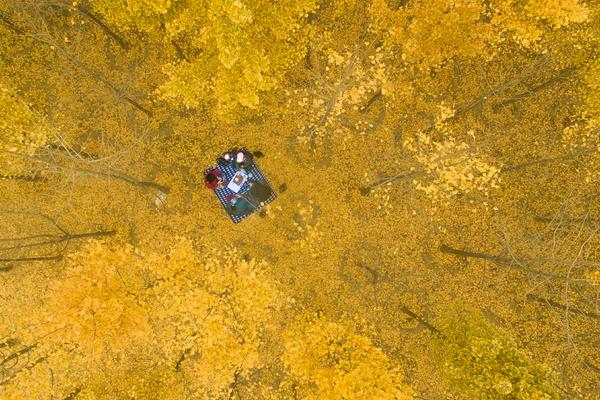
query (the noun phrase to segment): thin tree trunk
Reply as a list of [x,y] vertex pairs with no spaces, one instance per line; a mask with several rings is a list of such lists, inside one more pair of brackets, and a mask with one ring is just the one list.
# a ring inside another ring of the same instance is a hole
[[310,146],[313,151],[316,147],[317,129],[325,124],[331,113],[335,107],[341,94],[347,89],[347,82],[354,69],[362,43],[362,39],[356,45],[350,61],[346,67],[338,85],[334,89],[334,93],[325,111],[319,120],[309,129]]
[[87,160],[95,161],[100,158],[95,154],[90,153],[80,150],[74,149],[70,149],[61,144],[57,144],[51,143],[47,147],[53,150],[56,150],[66,154],[70,157],[74,157],[74,153],[77,158],[81,158]]
[[[591,149],[578,152],[566,154],[561,156],[551,157],[533,160],[518,164],[510,165],[501,168],[500,173],[507,172],[512,172],[521,170],[531,166],[565,160],[563,161],[573,160],[581,156],[592,154],[598,151],[594,149]],[[371,185],[360,188],[361,194],[366,195],[370,194],[371,190],[372,190],[387,183],[419,176],[427,174],[422,170],[416,170],[414,171],[404,171],[399,174],[379,181]]]
[[[12,258],[0,259],[0,262],[20,262],[41,261],[54,261],[61,260],[63,257],[62,253],[61,255],[50,256],[32,257],[16,258]],[[8,267],[8,270],[12,269],[12,267]]]
[[187,56],[185,54],[183,50],[176,40],[173,39],[171,42],[176,51],[177,56],[179,60],[183,60],[184,61],[189,62],[189,60]]
[[564,311],[568,310],[568,311],[594,319],[600,319],[600,317],[597,313],[584,311],[576,308],[566,306],[550,299],[543,298],[532,294],[527,294],[527,300],[539,303],[559,309]]
[[[59,228],[65,233],[61,236],[58,236],[54,239],[36,243],[30,243],[0,248],[0,251],[5,251],[16,250],[26,248],[39,248],[45,246],[49,246],[71,241],[71,240],[94,237],[96,238],[100,237],[113,236],[116,232],[116,230],[88,232],[71,234]],[[24,257],[0,258],[0,262],[20,262],[43,261],[55,261],[63,259],[63,253],[50,256]],[[24,238],[15,238],[15,242]],[[5,241],[10,239],[2,239]],[[12,268],[12,265],[7,268]],[[0,269],[1,272],[4,269]]]
[[[48,358],[48,356],[44,356],[39,358],[29,365],[28,365],[21,369],[30,370],[40,363],[44,361]],[[11,375],[1,381],[0,382],[0,386],[6,385],[7,384],[12,380],[13,380],[16,375],[19,371],[15,372],[12,372]]]
[[[454,115],[446,119],[444,122],[450,122],[464,115],[473,109],[485,103],[489,99],[505,91],[521,82],[530,75],[538,71],[538,68],[547,61],[547,57],[541,56],[536,59],[529,67],[514,77],[481,94],[476,99],[465,105],[458,107]],[[435,122],[427,127],[424,131],[424,134],[432,130],[435,126]]]
[[139,180],[120,172],[116,172],[112,171],[108,172],[99,171],[85,168],[71,167],[66,167],[53,162],[44,160],[40,158],[23,155],[15,153],[9,153],[9,154],[43,164],[57,169],[64,172],[72,172],[90,176],[100,176],[108,178],[112,178],[123,181],[130,184],[146,188],[150,188],[159,190],[165,193],[169,193],[171,188],[155,183],[155,182]]
[[64,54],[67,60],[82,70],[94,79],[102,83],[117,95],[118,98],[122,99],[140,111],[141,111],[151,118],[153,116],[153,112],[143,106],[137,101],[125,94],[119,89],[93,69],[69,54],[64,48],[57,43],[50,42],[34,35],[29,34],[16,26],[10,19],[0,14],[0,22],[16,34],[22,36],[27,37],[35,41],[51,46],[60,52]]
[[39,176],[15,175],[4,175],[0,174],[0,180],[11,180],[27,182],[45,182],[49,179],[45,178],[47,177]]
[[11,347],[19,343],[18,340],[11,338],[9,338],[0,343],[0,348],[9,347]]
[[412,319],[413,319],[430,331],[431,333],[445,337],[437,328],[428,322],[422,317],[412,311],[405,306],[403,305],[399,307],[401,311]]
[[75,239],[87,238],[92,237],[101,237],[110,236],[114,235],[117,231],[111,230],[109,231],[103,231],[91,232],[75,234],[69,234],[67,233],[61,236],[54,236],[54,239],[36,243],[31,243],[6,247],[0,247],[0,251],[16,250],[24,248],[39,247],[48,245],[52,245],[61,243]]
[[76,398],[77,396],[81,391],[81,389],[80,388],[76,388],[76,389],[64,398],[64,400],[72,400]]
[[529,267],[529,265],[549,264],[556,265],[569,265],[575,263],[584,266],[600,266],[600,263],[592,261],[580,260],[557,259],[551,258],[535,258],[531,259],[513,258],[498,256],[465,250],[456,249],[446,245],[442,244],[439,249],[442,252],[468,258],[484,259],[492,262],[498,265],[520,270],[537,275],[565,281],[572,281],[572,279],[562,276],[550,273]]
[[382,90],[380,89],[379,88],[367,102],[367,103],[359,109],[363,113],[367,113],[373,104],[382,97]]
[[81,13],[85,15],[98,25],[106,34],[110,37],[124,50],[129,50],[130,46],[125,40],[118,35],[103,22],[101,18],[82,5],[79,5],[77,8]]
[[8,18],[1,14],[0,15],[0,23],[9,29],[9,30],[18,35],[25,35],[25,32],[19,28]]
[[511,172],[516,171],[535,165],[544,164],[564,160],[572,160],[580,156],[592,154],[598,151],[594,149],[589,149],[591,150],[586,150],[562,155],[558,156],[539,159],[533,160],[518,164],[508,165],[502,168],[500,172]]
[[588,218],[558,218],[549,216],[545,216],[535,215],[534,218],[536,221],[545,222],[543,223],[559,222],[562,224],[577,224],[586,223],[593,224],[600,223],[600,219]]
[[515,95],[510,98],[505,100],[494,106],[494,111],[499,111],[506,106],[513,103],[530,97],[537,93],[550,87],[557,83],[566,79],[572,75],[577,70],[574,68],[565,68],[552,78],[541,84],[536,86],[529,90],[520,94]]
[[17,358],[21,355],[27,353],[37,347],[37,344],[33,344],[25,347],[22,349],[13,353],[6,357],[1,361],[0,362],[0,366],[4,365],[10,361]]
[[424,175],[427,173],[422,170],[416,170],[414,171],[404,171],[397,175],[380,180],[368,186],[360,188],[361,194],[365,196],[369,195],[372,190],[378,187],[395,181],[402,180]]

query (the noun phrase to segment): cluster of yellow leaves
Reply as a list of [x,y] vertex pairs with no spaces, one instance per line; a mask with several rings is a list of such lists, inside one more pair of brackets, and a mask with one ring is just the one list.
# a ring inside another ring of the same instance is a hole
[[311,200],[308,204],[304,205],[300,203],[297,204],[297,210],[295,218],[294,225],[300,236],[298,239],[294,240],[294,245],[302,249],[307,248],[312,258],[317,258],[319,255],[319,250],[321,247],[321,240],[323,235],[317,215],[316,211]]
[[[387,77],[384,48],[380,47],[373,49],[368,48],[371,43],[367,42],[359,45],[352,50],[341,52],[331,48],[324,50],[324,68],[318,66],[316,71],[321,81],[319,85],[311,85],[293,92],[293,97],[299,99],[295,105],[307,117],[303,119],[303,126],[304,134],[298,136],[298,142],[307,143],[313,134],[320,141],[327,135],[335,134],[340,136],[351,133],[358,133],[365,134],[368,129],[373,127],[372,123],[366,121],[367,115],[361,112],[361,108],[366,105],[370,97],[379,91],[385,96],[394,96],[394,89]],[[341,124],[341,120],[350,121],[353,125]]]
[[354,12],[358,2],[357,0],[332,0],[332,7],[334,11],[334,16],[337,17],[353,12]]
[[[583,102],[581,106],[581,111],[576,122],[564,128],[562,134],[562,141],[563,147],[573,152],[584,151],[595,152],[600,155],[600,57],[596,56],[597,57],[586,65],[582,72],[582,86],[581,95]],[[586,172],[586,182],[597,181],[600,177],[600,172],[593,164],[589,167],[585,166]]]
[[157,284],[151,289],[161,301],[161,306],[154,312],[163,316],[155,329],[161,349],[167,359],[176,360],[185,352],[185,359],[181,363],[181,369],[200,398],[216,398],[224,394],[233,382],[236,374],[243,378],[260,365],[259,350],[263,337],[263,331],[268,328],[269,321],[275,311],[284,305],[285,301],[274,282],[266,274],[266,264],[252,260],[246,261],[234,250],[225,250],[212,253],[210,257],[198,259],[189,241],[183,241],[171,251],[167,262],[151,262],[153,272],[157,274]]
[[375,28],[384,32],[387,45],[391,47],[402,46],[402,59],[424,71],[441,66],[442,63],[456,56],[470,56],[485,55],[490,52],[486,44],[494,39],[494,32],[491,26],[480,22],[483,13],[485,9],[482,2],[462,0],[447,0],[443,1],[433,0],[421,0],[412,2],[407,6],[394,11],[389,9],[386,0],[375,0],[371,6],[371,12],[376,22]]
[[442,141],[436,141],[426,134],[421,132],[404,142],[404,147],[412,153],[422,169],[426,173],[423,181],[414,180],[415,187],[424,192],[433,200],[446,200],[453,196],[477,191],[487,195],[490,189],[498,187],[500,168],[492,165],[475,155],[467,143],[457,143],[453,137],[448,136]]
[[549,1],[535,0],[495,0],[490,3],[492,11],[492,24],[496,26],[502,34],[508,34],[510,38],[524,47],[534,50],[542,51],[539,43],[545,34],[551,30],[560,28],[573,23],[581,23],[587,21],[589,14],[589,9],[583,4],[577,0],[553,0]]
[[[595,59],[586,67],[583,74],[585,86],[585,89],[582,94],[585,110],[588,115],[588,119],[591,125],[597,128],[600,128],[600,55],[597,55]],[[598,32],[598,41],[600,41],[600,32]],[[598,17],[598,18],[600,22],[600,17]]]
[[[164,382],[171,382],[174,389],[167,398],[206,399],[218,398],[227,394],[236,377],[243,378],[260,365],[259,353],[264,331],[272,320],[274,312],[287,303],[276,284],[266,273],[266,264],[252,260],[244,260],[235,250],[207,251],[203,255],[197,252],[190,241],[182,240],[167,254],[142,254],[129,246],[113,249],[99,241],[90,242],[68,259],[68,268],[65,276],[50,286],[45,297],[45,306],[40,315],[32,316],[31,331],[23,337],[30,343],[39,342],[52,358],[48,360],[64,380],[81,388],[81,398],[99,399],[120,398],[152,399],[165,390]],[[7,393],[24,393],[33,377],[22,374],[7,389]],[[33,381],[48,379],[45,368],[41,366],[28,373],[38,375]],[[185,395],[178,389],[181,379],[186,380]],[[119,387],[113,381],[120,381]]]
[[594,287],[595,286],[600,286],[600,270],[595,270],[597,271],[591,271],[586,274],[586,279],[588,279]]
[[186,44],[188,60],[166,65],[163,69],[169,78],[157,91],[158,98],[177,106],[192,108],[207,104],[215,106],[216,115],[223,121],[232,122],[238,119],[245,109],[254,109],[259,105],[261,94],[274,89],[285,72],[305,55],[306,50],[307,32],[305,24],[306,16],[317,8],[315,0],[292,1],[288,0],[274,2],[270,1],[212,0],[192,2],[167,0],[151,2],[146,6],[147,0],[126,0],[126,8],[118,2],[93,0],[94,7],[111,23],[124,29],[132,28],[161,37],[166,43],[175,40]]
[[558,399],[551,371],[544,365],[532,362],[525,351],[519,348],[512,337],[490,323],[480,315],[454,308],[440,320],[439,327],[444,336],[436,338],[437,354],[441,371],[448,381],[450,388],[458,394],[466,398],[520,400],[547,400]]
[[133,359],[122,365],[113,366],[109,369],[105,369],[103,374],[93,374],[83,390],[77,394],[76,398],[82,400],[127,399],[149,399],[174,400],[187,399],[184,381],[171,366],[166,364],[155,365],[147,359]]
[[50,135],[50,132],[43,118],[39,116],[9,87],[0,84],[0,152],[17,152],[31,154],[39,147],[45,145]]
[[391,182],[387,184],[382,186],[377,187],[371,192],[374,199],[378,200],[380,204],[377,205],[377,209],[382,211],[384,214],[389,215],[393,209],[393,205],[391,201],[391,195],[392,187]]
[[94,356],[103,354],[107,350],[118,353],[143,340],[149,332],[148,316],[144,310],[144,299],[140,297],[143,292],[144,283],[139,274],[142,269],[142,261],[133,251],[132,247],[126,247],[121,251],[109,251],[99,242],[92,242],[79,252],[71,256],[69,260],[70,267],[65,277],[50,287],[47,293],[46,323],[43,327],[50,330],[63,329],[59,340],[69,343],[77,343],[82,350]]
[[154,33],[160,25],[160,18],[165,16],[170,9],[182,0],[93,0],[92,4],[95,10],[101,14],[109,24],[116,26],[123,31],[136,30],[147,33]]
[[307,315],[299,318],[285,336],[285,350],[283,361],[289,371],[292,380],[298,383],[298,393],[303,399],[370,400],[374,399],[387,400],[406,400],[414,398],[412,389],[404,383],[400,371],[394,367],[383,351],[373,345],[370,339],[357,333],[351,321],[337,323],[327,320],[323,315]]
[[560,28],[568,25],[572,23],[581,23],[587,21],[590,11],[587,7],[578,0],[528,0],[524,8],[528,16],[533,19],[545,21],[550,24],[553,28]]
[[586,113],[582,113],[581,120],[570,125],[563,129],[562,138],[563,147],[570,150],[591,149],[597,148],[600,152],[600,126],[596,124],[596,120]]
[[489,2],[465,0],[424,0],[414,1],[396,10],[391,10],[386,0],[374,0],[370,7],[374,30],[384,33],[387,47],[391,48],[400,47],[404,61],[424,72],[440,67],[444,62],[455,57],[473,57],[482,56],[488,60],[496,54],[498,45],[504,41],[506,36],[525,47],[540,51],[539,42],[545,33],[574,23],[581,23],[587,21],[589,14],[589,9],[577,0],[554,0],[550,1],[534,0],[494,0]]

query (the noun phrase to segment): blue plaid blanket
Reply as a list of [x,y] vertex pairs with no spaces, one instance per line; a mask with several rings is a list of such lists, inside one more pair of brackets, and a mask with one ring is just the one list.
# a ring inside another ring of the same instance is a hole
[[259,204],[252,203],[253,207],[254,208],[243,214],[237,215],[232,214],[229,205],[228,197],[237,194],[226,187],[231,180],[237,172],[234,166],[230,165],[224,166],[218,165],[213,168],[217,168],[223,172],[222,177],[224,181],[225,187],[217,189],[214,192],[233,222],[237,224],[255,212],[259,211],[276,198],[276,194],[267,178],[266,178],[254,160],[252,167],[246,171],[248,175],[248,179],[243,184],[238,194],[243,196],[249,192],[250,188],[249,181],[257,181],[267,185],[272,189],[272,193],[270,197]]

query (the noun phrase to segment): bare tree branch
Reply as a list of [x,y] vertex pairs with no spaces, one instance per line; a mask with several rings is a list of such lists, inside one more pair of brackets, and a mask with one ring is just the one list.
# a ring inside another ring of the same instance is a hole
[[125,40],[118,35],[107,25],[103,22],[101,18],[92,12],[87,8],[81,5],[78,5],[77,8],[79,11],[90,19],[95,23],[110,37],[124,50],[129,50],[130,46]]
[[399,307],[401,311],[412,319],[413,319],[430,331],[430,332],[443,337],[445,336],[434,326],[428,322],[422,317],[412,311],[405,306],[403,305]]
[[25,354],[37,347],[37,344],[33,344],[25,347],[24,348],[14,352],[0,361],[0,366],[4,365],[10,361],[16,359],[21,355]]
[[[498,265],[506,266],[514,269],[518,269],[526,272],[545,277],[567,281],[573,280],[564,276],[550,273],[529,267],[529,265],[550,264],[557,265],[568,265],[575,260],[547,258],[540,257],[540,258],[523,259],[519,258],[512,258],[492,255],[484,253],[475,252],[453,248],[444,244],[442,244],[439,249],[443,253],[451,254],[463,257],[483,259],[490,261]],[[600,266],[600,262],[596,262],[583,260],[579,260],[578,263],[585,266]]]
[[568,308],[564,305],[557,302],[553,300],[536,296],[537,295],[529,294],[527,296],[527,300],[539,303],[559,309],[564,311],[568,310],[571,312],[588,317],[594,319],[600,319],[600,315],[596,313],[592,312],[584,311],[577,308],[570,307]]
[[424,175],[427,173],[422,170],[415,170],[413,171],[406,171],[402,172],[397,175],[382,179],[368,186],[360,188],[361,194],[365,196],[369,194],[374,189],[380,186],[386,185],[386,184],[397,181],[411,178]]
[[525,92],[515,95],[510,98],[503,101],[494,106],[494,111],[499,111],[506,106],[515,102],[528,98],[541,91],[551,87],[556,84],[567,79],[575,73],[576,69],[574,68],[566,68],[561,70],[557,75]]
[[21,262],[42,261],[57,261],[62,259],[64,255],[61,254],[52,256],[30,257],[10,258],[6,258],[0,259],[0,262]]
[[8,154],[42,164],[56,169],[62,172],[71,172],[91,176],[113,178],[134,185],[145,188],[150,188],[159,190],[165,193],[169,193],[171,191],[168,187],[149,181],[138,180],[124,173],[111,170],[107,172],[86,168],[64,166],[51,161],[44,160],[38,157],[6,152]]
[[347,88],[349,78],[353,72],[359,53],[359,51],[362,45],[363,36],[361,34],[361,37],[356,45],[350,61],[346,67],[342,76],[337,86],[335,86],[333,95],[327,106],[325,111],[316,123],[308,129],[311,146],[313,150],[316,148],[316,134],[318,128],[324,125],[337,104],[339,98]]
[[[80,239],[112,236],[117,232],[114,230],[101,230],[88,232],[74,233],[69,232],[58,224],[53,218],[44,214],[25,211],[14,210],[1,212],[0,214],[9,214],[33,216],[44,219],[61,233],[55,234],[42,234],[2,238],[1,242],[6,244],[0,247],[0,252],[7,254],[15,254],[14,251],[27,249],[31,251],[42,250],[51,255],[24,255],[4,256],[0,261],[8,263],[17,262],[48,261],[54,261],[62,259],[64,252],[71,241]],[[64,244],[62,248],[57,254],[54,246]],[[8,266],[7,270],[13,267]],[[36,228],[40,225],[36,224]]]
[[81,391],[81,389],[80,388],[76,388],[76,389],[64,398],[64,400],[72,400],[76,398],[77,396]]
[[586,150],[557,156],[538,159],[533,160],[518,164],[508,165],[502,168],[500,172],[511,172],[516,171],[527,168],[531,166],[559,161],[575,160],[578,157],[590,154],[596,153],[598,151],[594,149]]
[[6,16],[0,15],[0,23],[16,34],[50,46],[65,56],[68,61],[83,71],[92,78],[100,82],[116,94],[118,98],[122,99],[151,118],[153,112],[143,106],[137,101],[132,98],[106,79],[98,72],[71,55],[60,45],[56,42],[42,38],[40,36],[26,32],[20,28],[19,28],[8,18]]

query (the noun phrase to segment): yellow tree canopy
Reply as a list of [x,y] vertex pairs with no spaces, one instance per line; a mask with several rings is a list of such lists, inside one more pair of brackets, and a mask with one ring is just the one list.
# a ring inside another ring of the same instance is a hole
[[439,68],[444,62],[455,57],[471,57],[482,56],[489,59],[498,52],[498,46],[508,38],[527,48],[542,51],[539,42],[547,32],[575,23],[587,22],[590,10],[577,0],[564,1],[560,0],[547,1],[529,0],[496,0],[488,2],[483,1],[423,0],[412,1],[397,10],[390,9],[388,0],[374,0],[369,9],[376,22],[375,27],[383,33],[389,46],[400,46],[402,50],[402,59],[407,63],[423,71]]
[[465,398],[516,400],[524,400],[528,399],[545,400],[558,399],[551,370],[543,364],[537,364],[531,360],[525,350],[519,348],[512,337],[486,320],[480,315],[462,311],[457,306],[440,319],[439,327],[443,336],[436,339],[437,354],[441,371],[448,381],[451,389]]
[[406,400],[414,398],[410,387],[404,383],[402,375],[398,368],[394,366],[382,350],[376,347],[369,338],[358,333],[351,321],[338,323],[330,321],[321,315],[301,316],[285,336],[285,351],[283,360],[289,371],[291,379],[299,385],[298,392],[303,399],[364,399],[389,399]]
[[44,118],[34,112],[28,104],[10,87],[0,83],[0,160],[2,172],[10,174],[18,171],[18,167],[21,163],[19,158],[7,153],[19,153],[30,155],[34,153],[36,149],[45,145],[51,136],[51,133]]
[[[165,381],[172,381],[173,389],[167,398],[212,399],[225,396],[236,379],[245,377],[262,364],[258,356],[264,333],[273,319],[274,312],[286,303],[275,283],[266,274],[266,263],[244,260],[233,250],[200,254],[194,250],[191,241],[180,241],[168,254],[141,254],[130,246],[112,247],[99,242],[91,242],[70,257],[65,275],[53,283],[46,293],[43,312],[31,319],[31,329],[19,339],[24,343],[34,343],[36,352],[43,355],[44,360],[32,368],[26,368],[12,376],[8,385],[4,388],[7,398],[29,398],[67,395],[69,390],[77,390],[83,398],[121,398],[152,399],[167,388]],[[182,380],[187,382],[185,395],[176,389]],[[47,374],[47,367],[55,371],[52,377]],[[48,382],[51,377],[53,381],[52,390]]]
[[94,0],[91,5],[111,24],[123,30],[133,29],[147,33],[167,42],[175,40],[186,45],[186,60],[164,66],[168,79],[157,91],[158,98],[171,104],[188,108],[195,108],[201,105],[214,105],[218,118],[227,121],[236,120],[244,109],[256,109],[264,93],[276,88],[283,74],[305,55],[307,43],[306,16],[317,8],[315,0],[290,1],[276,1],[204,0],[200,1],[164,0],[151,1],[129,0],[112,1]]

